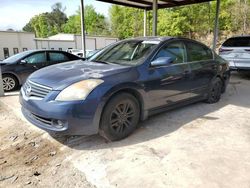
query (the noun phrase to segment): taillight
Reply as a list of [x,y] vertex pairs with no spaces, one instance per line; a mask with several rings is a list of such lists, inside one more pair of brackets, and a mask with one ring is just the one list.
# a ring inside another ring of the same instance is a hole
[[219,52],[226,52],[233,51],[233,49],[225,49],[221,48],[220,47]]

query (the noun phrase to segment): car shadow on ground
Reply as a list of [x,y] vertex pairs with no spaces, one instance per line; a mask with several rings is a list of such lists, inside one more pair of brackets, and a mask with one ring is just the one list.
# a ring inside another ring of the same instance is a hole
[[250,85],[249,78],[242,78],[240,75],[233,73],[233,75],[227,90],[225,94],[223,94],[221,99],[219,103],[213,104],[208,104],[200,102],[180,108],[162,113],[149,117],[149,119],[145,121],[141,122],[139,128],[130,136],[120,141],[114,142],[108,142],[99,135],[87,136],[63,136],[53,135],[52,137],[63,144],[73,149],[80,150],[92,150],[109,148],[120,147],[147,142],[147,141],[161,137],[168,137],[172,133],[179,129],[185,125],[195,120],[207,120],[211,121],[221,118],[212,114],[210,114],[223,108],[228,105],[240,106],[250,108],[249,94],[250,96],[250,89],[248,89]]

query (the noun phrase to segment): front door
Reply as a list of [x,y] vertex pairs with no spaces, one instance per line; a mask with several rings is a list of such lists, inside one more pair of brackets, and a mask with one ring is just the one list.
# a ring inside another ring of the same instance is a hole
[[[23,84],[29,75],[37,70],[42,68],[46,66],[47,61],[47,57],[46,52],[37,52],[28,56],[24,59],[23,58],[23,62],[19,61],[19,67],[18,65],[16,71],[20,76],[22,82]],[[25,60],[25,63],[22,63],[24,62]]]
[[174,61],[170,64],[163,66],[149,67],[149,80],[145,85],[149,99],[151,99],[150,108],[154,108],[160,106],[171,105],[175,103],[179,102],[188,98],[190,98],[189,92],[192,88],[192,85],[190,83],[190,74],[191,74],[189,66],[186,60],[186,51],[184,43],[181,41],[172,41],[174,42],[168,43],[161,48],[157,53],[153,59],[153,61],[160,57],[171,57]]

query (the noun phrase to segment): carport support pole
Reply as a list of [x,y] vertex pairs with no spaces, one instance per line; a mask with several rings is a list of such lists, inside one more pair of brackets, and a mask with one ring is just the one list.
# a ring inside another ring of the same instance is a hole
[[157,36],[157,24],[158,10],[158,4],[157,0],[153,0],[153,28],[152,26],[153,30],[153,34],[152,32],[153,36]]
[[81,28],[82,40],[82,44],[83,56],[85,59],[86,55],[86,47],[85,32],[85,28],[84,13],[84,0],[80,0],[81,2],[81,11],[80,9],[81,15]]
[[219,19],[220,5],[220,0],[217,0],[216,11],[215,21],[214,30],[213,46],[213,48],[214,52],[216,50],[216,46],[218,38],[219,26]]
[[144,37],[147,36],[147,11],[148,10],[144,9]]
[[0,97],[3,96],[4,96],[3,83],[2,77],[1,66],[0,67]]

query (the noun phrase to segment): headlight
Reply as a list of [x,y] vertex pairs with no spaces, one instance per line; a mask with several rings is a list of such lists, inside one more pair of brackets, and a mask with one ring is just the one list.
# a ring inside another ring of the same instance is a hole
[[105,81],[98,79],[87,79],[89,80],[84,80],[73,84],[69,86],[60,92],[58,96],[57,96],[55,100],[58,101],[72,101],[81,100],[85,100],[86,98],[89,94],[92,91],[99,85]]

